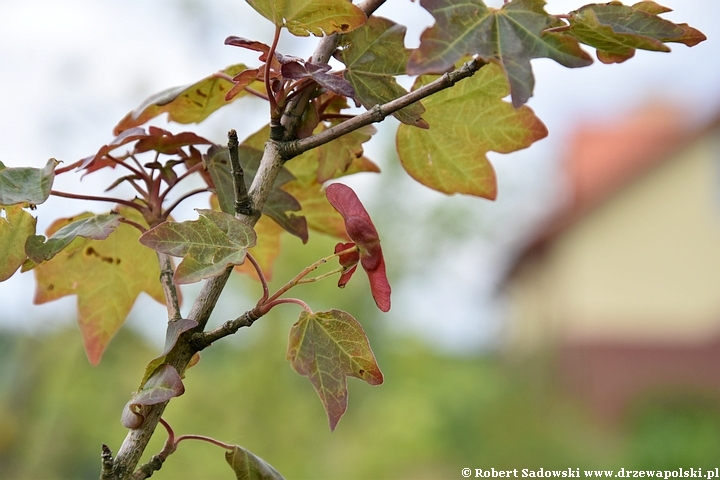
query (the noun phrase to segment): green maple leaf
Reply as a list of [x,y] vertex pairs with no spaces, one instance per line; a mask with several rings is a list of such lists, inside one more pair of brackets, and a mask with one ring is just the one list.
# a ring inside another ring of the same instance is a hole
[[241,222],[233,216],[225,213],[208,210],[196,209],[200,216],[197,221],[175,222],[164,222],[143,234],[139,239],[140,243],[160,252],[184,258],[175,270],[174,282],[178,284],[192,283],[221,274],[229,265],[238,265],[244,262],[248,247],[255,245],[256,236],[252,228]]
[[225,459],[235,473],[237,480],[283,480],[284,477],[275,469],[261,458],[253,454],[249,451],[239,446],[233,446],[233,450],[225,452]]
[[[114,134],[118,135],[124,131],[144,124],[153,118],[168,112],[168,120],[183,124],[198,123],[204,120],[211,114],[220,108],[230,104],[237,99],[248,94],[243,90],[228,101],[224,98],[234,85],[231,81],[213,74],[193,84],[171,88],[158,93],[150,97],[134,110],[126,115],[114,128]],[[234,64],[221,71],[231,77],[246,69],[244,64]],[[264,85],[258,84],[259,88],[264,90]]]
[[[139,230],[126,224],[121,224],[104,240],[92,240],[78,237],[51,260],[38,265],[34,270],[36,282],[35,304],[41,304],[69,295],[77,295],[78,320],[86,353],[91,363],[97,365],[107,345],[125,320],[139,294],[145,292],[160,303],[166,303],[159,279],[160,271],[156,253],[138,243]],[[139,224],[146,225],[141,215],[131,208],[119,207],[119,214]],[[57,222],[48,229],[47,236],[51,235],[71,221],[64,220]]]
[[338,310],[332,310],[311,314],[305,311],[301,313],[299,320],[291,327],[287,353],[287,357],[296,373],[308,377],[319,396],[328,416],[330,429],[334,430],[340,418],[347,410],[347,393],[346,377],[351,376],[365,381],[371,385],[380,385],[384,380],[361,325],[348,313]]
[[532,94],[534,83],[530,60],[534,58],[550,58],[567,67],[582,67],[591,64],[592,60],[573,37],[558,33],[545,32],[546,29],[564,25],[559,19],[546,13],[544,9],[545,0],[514,0],[506,4],[500,9],[489,8],[480,0],[421,0],[421,5],[429,11],[437,23],[422,34],[420,47],[412,53],[408,65],[408,74],[441,73],[451,68],[464,55],[477,55],[487,61],[494,59],[502,64],[510,83],[513,105],[518,107],[526,103]]
[[[419,182],[438,191],[450,194],[461,193],[494,199],[496,195],[496,181],[493,169],[486,157],[488,151],[507,153],[524,148],[547,135],[547,129],[528,106],[517,108],[502,100],[509,92],[508,84],[501,67],[492,63],[483,67],[472,77],[460,82],[451,89],[444,90],[427,98],[425,102],[426,112],[424,116],[430,125],[428,130],[413,128],[403,124],[399,126],[396,139],[399,157],[405,170]],[[415,89],[435,79],[432,76],[418,77]]]
[[593,4],[585,6],[572,13],[569,18],[571,27],[567,32],[580,41],[597,49],[598,59],[605,63],[619,63],[633,57],[636,49],[667,52],[671,51],[664,42],[684,43],[688,46],[693,46],[707,38],[702,33],[686,24],[676,24],[657,16],[671,10],[647,0],[628,7],[618,2],[611,2],[607,4]]
[[0,216],[0,281],[4,281],[11,277],[20,266],[26,260],[25,245],[27,238],[35,234],[36,219],[22,208],[20,205],[4,206],[0,205],[0,212],[4,211],[6,216]]
[[11,205],[23,203],[34,205],[43,204],[50,194],[55,175],[54,169],[60,162],[51,158],[42,169],[27,167],[8,168],[0,161],[0,205]]
[[[352,84],[359,102],[368,109],[377,104],[386,103],[407,93],[405,89],[396,82],[394,76],[405,74],[410,51],[404,47],[406,27],[384,18],[371,16],[366,24],[352,32],[341,37],[340,43],[343,48],[336,57],[348,67],[342,75]],[[392,114],[401,122],[426,128],[426,123],[420,118],[425,109],[417,102]]]
[[77,216],[75,220],[61,228],[47,239],[40,235],[33,235],[28,238],[25,247],[28,258],[37,264],[51,259],[78,237],[100,240],[105,240],[120,223],[120,216],[114,213],[97,215],[88,213]]
[[247,0],[248,4],[263,16],[272,22],[278,27],[285,27],[291,33],[297,36],[307,36],[311,34],[318,36],[348,32],[362,25],[366,20],[365,14],[348,0]]

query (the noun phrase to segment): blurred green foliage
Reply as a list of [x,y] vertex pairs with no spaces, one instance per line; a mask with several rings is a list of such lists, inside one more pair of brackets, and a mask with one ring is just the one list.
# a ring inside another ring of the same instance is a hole
[[[554,388],[552,358],[520,363],[498,356],[455,357],[441,355],[413,338],[390,334],[383,327],[393,316],[380,316],[368,292],[367,280],[357,277],[342,291],[331,281],[302,286],[295,293],[317,310],[335,307],[350,311],[365,327],[386,381],[377,388],[349,378],[349,409],[332,434],[320,402],[308,380],[295,374],[284,358],[289,327],[299,313],[293,305],[280,306],[256,324],[204,351],[200,363],[186,373],[186,394],[172,401],[164,416],[179,434],[201,434],[243,446],[270,463],[289,479],[461,479],[461,468],[597,469],[707,467],[720,458],[720,411],[715,402],[688,400],[667,402],[667,397],[650,398],[632,409],[624,426],[600,427],[584,408]],[[121,410],[139,383],[145,364],[161,350],[125,328],[111,344],[98,368],[88,365],[76,328],[35,337],[0,335],[0,479],[98,479],[102,442],[117,450],[126,433],[119,421]],[[178,480],[234,478],[221,448],[199,441],[185,441],[153,478]],[[300,269],[331,250],[333,241],[320,237],[308,247],[288,250],[274,272],[274,288]],[[258,284],[245,277],[231,280],[228,289],[230,303],[243,304],[241,292],[259,292]],[[158,429],[143,460],[161,449],[166,433]]]

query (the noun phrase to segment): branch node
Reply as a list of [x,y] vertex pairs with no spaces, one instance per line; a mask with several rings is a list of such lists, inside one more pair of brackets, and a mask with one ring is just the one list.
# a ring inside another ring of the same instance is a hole
[[113,478],[113,471],[114,461],[111,450],[106,444],[102,444],[102,449],[101,458],[102,462],[101,475],[101,480],[107,480]]

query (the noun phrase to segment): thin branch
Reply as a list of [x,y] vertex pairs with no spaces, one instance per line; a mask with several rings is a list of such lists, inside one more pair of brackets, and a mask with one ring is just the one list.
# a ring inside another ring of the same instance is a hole
[[268,311],[272,308],[280,304],[290,303],[300,305],[304,310],[310,314],[314,314],[312,310],[307,303],[299,299],[295,298],[281,298],[267,303],[263,306]]
[[179,320],[181,317],[177,287],[173,282],[174,272],[171,256],[157,251],[158,260],[160,265],[160,280],[166,301],[169,321]]
[[279,39],[282,28],[281,26],[276,26],[274,37],[267,56],[264,73],[264,78],[266,90],[270,104],[271,118],[275,118],[277,107],[276,99],[271,87],[270,82],[271,65]]
[[183,435],[177,438],[175,443],[176,445],[180,443],[180,441],[187,440],[199,440],[204,441],[228,450],[233,450],[235,446],[220,441],[213,438],[201,435],[190,434],[186,435]]
[[159,200],[161,204],[164,201],[169,192],[178,184],[183,180],[194,173],[204,168],[204,165],[201,161],[188,169],[176,178],[175,182],[171,185],[169,185],[167,189],[160,195]]
[[74,199],[85,200],[108,202],[112,203],[121,204],[135,209],[141,212],[143,211],[143,207],[134,202],[116,198],[108,197],[89,196],[89,195],[76,194],[54,190],[51,190],[50,194],[61,197]]
[[189,339],[189,343],[198,351],[202,350],[216,341],[227,336],[235,334],[240,328],[249,327],[257,320],[262,317],[258,307],[253,309],[232,320],[227,321],[220,326],[212,330],[195,334]]
[[454,85],[458,82],[475,74],[486,63],[474,58],[452,72],[446,73],[436,80],[420,88],[387,103],[380,105],[376,105],[367,111],[315,135],[301,139],[283,143],[280,147],[283,157],[289,159],[308,151],[370,124],[382,121],[389,115],[415,102]]
[[258,278],[262,285],[263,295],[259,301],[257,305],[259,305],[265,302],[269,296],[268,282],[259,264],[255,258],[248,252],[245,257],[250,261],[256,271]]
[[244,90],[248,93],[255,96],[267,101],[269,101],[269,97],[267,95],[260,92],[249,87],[245,87]]
[[228,133],[228,147],[233,185],[234,189],[234,209],[236,214],[247,215],[252,215],[253,211],[252,203],[248,195],[247,188],[245,183],[244,172],[239,159],[239,143],[236,130],[232,129]]
[[145,233],[147,230],[147,228],[140,224],[126,218],[120,216],[119,220],[120,222],[125,223],[138,229],[141,233]]

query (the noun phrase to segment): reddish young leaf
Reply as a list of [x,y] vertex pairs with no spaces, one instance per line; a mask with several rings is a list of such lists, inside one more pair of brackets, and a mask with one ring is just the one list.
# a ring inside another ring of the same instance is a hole
[[550,58],[568,68],[581,67],[591,64],[592,60],[573,37],[562,34],[544,32],[549,28],[565,25],[558,19],[546,13],[544,9],[545,0],[515,0],[504,4],[501,9],[488,8],[481,0],[421,0],[421,5],[435,17],[436,24],[422,33],[420,47],[411,54],[408,66],[408,74],[441,73],[451,68],[464,55],[478,55],[486,61],[496,59],[502,64],[510,84],[514,106],[518,107],[526,103],[532,94],[534,83],[530,60],[534,58]]
[[244,448],[237,446],[233,446],[233,450],[225,452],[225,458],[227,462],[235,472],[237,480],[283,480],[282,475],[270,465],[262,459]]
[[20,205],[6,206],[0,205],[0,212],[5,212],[4,216],[0,215],[0,282],[9,279],[26,259],[25,244],[28,237],[34,235],[36,226],[36,219],[22,208]]
[[126,428],[139,428],[142,424],[144,419],[138,408],[142,405],[152,405],[165,402],[184,393],[185,389],[180,376],[175,368],[168,364],[163,364],[156,368],[141,388],[126,405],[123,411],[121,422]]
[[351,98],[355,97],[355,92],[352,85],[346,80],[339,76],[328,73],[331,68],[329,64],[314,63],[301,61],[292,61],[283,64],[281,70],[282,76],[289,79],[294,79],[311,78],[319,85],[327,90],[337,94]]
[[[166,302],[159,279],[160,271],[156,253],[138,243],[139,230],[122,222],[105,240],[91,240],[78,237],[51,260],[38,265],[34,270],[37,285],[34,302],[39,305],[68,295],[77,295],[78,320],[86,353],[91,364],[97,364],[109,342],[123,323],[139,294],[145,292],[162,304]],[[133,209],[119,206],[118,211],[122,216],[144,226],[144,218]],[[56,222],[45,233],[49,236],[76,219],[71,218]]]
[[347,408],[347,390],[346,377],[351,376],[361,379],[372,385],[380,385],[383,381],[383,376],[378,366],[362,326],[348,313],[338,310],[331,310],[312,314],[303,310],[297,323],[290,330],[287,357],[296,373],[308,377],[319,396],[327,414],[331,430],[334,430],[339,420]]
[[[353,190],[341,183],[335,183],[328,186],[326,190],[326,195],[331,205],[340,213],[344,220],[347,233],[349,237],[359,248],[359,262],[368,275],[373,297],[378,307],[384,312],[389,311],[391,304],[390,298],[391,294],[391,288],[387,279],[384,260],[378,234],[367,212]],[[342,266],[348,269],[350,257],[341,258]],[[335,248],[336,253],[343,250],[345,245],[341,244]],[[344,275],[340,281],[349,281],[349,275]]]

